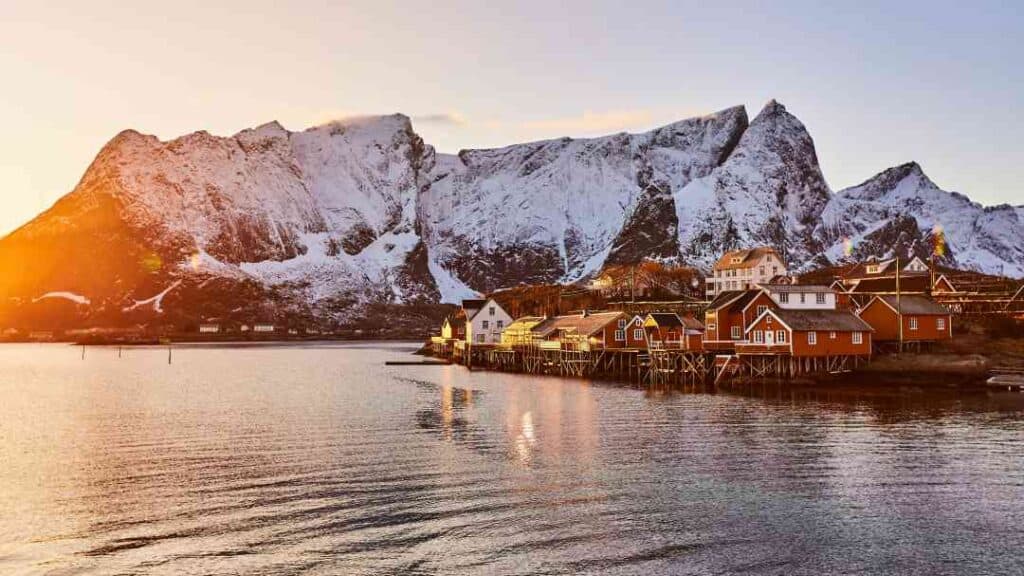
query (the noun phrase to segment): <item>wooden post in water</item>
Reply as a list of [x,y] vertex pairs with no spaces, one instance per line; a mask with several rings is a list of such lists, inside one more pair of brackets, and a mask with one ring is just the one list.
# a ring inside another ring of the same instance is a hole
[[118,354],[119,360],[122,356],[122,348],[123,347],[119,346],[118,350]]
[[85,356],[85,344],[82,345],[81,355],[81,359],[84,360]]
[[172,362],[172,349],[171,345],[168,345],[168,364],[170,365]]

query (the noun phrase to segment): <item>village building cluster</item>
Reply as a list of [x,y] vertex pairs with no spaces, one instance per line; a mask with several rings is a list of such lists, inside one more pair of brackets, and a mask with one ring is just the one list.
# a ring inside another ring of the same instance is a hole
[[[935,277],[928,264],[916,258],[905,264],[893,260],[871,260],[850,268],[832,283],[805,284],[790,276],[784,259],[771,247],[759,247],[726,253],[718,260],[706,282],[706,304],[683,312],[660,309],[657,302],[644,303],[648,309],[638,313],[622,310],[581,311],[553,316],[531,315],[513,319],[496,298],[465,300],[458,311],[445,320],[439,336],[432,338],[433,353],[467,363],[516,364],[516,350],[534,349],[584,353],[597,366],[607,354],[632,352],[631,364],[654,366],[656,355],[674,351],[722,368],[733,364],[746,366],[752,374],[790,374],[819,371],[846,372],[880,351],[916,349],[953,338],[952,314],[929,297],[933,292],[954,293],[956,288],[943,276]],[[604,289],[613,289],[608,276],[601,278]]]

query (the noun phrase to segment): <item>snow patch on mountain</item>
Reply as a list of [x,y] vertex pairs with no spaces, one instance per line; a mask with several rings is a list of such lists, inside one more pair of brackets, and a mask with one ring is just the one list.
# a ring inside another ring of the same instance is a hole
[[89,298],[73,292],[65,291],[53,291],[32,299],[33,303],[43,300],[52,298],[63,299],[82,305],[89,305],[90,301]]

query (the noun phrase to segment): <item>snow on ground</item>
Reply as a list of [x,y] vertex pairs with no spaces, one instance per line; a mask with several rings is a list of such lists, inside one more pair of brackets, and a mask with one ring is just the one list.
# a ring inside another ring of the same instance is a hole
[[433,256],[428,259],[428,267],[430,272],[441,295],[441,303],[459,304],[464,299],[477,298],[481,295],[473,290],[457,278],[441,265],[437,263]]
[[137,300],[133,304],[122,309],[123,312],[128,312],[147,305],[152,305],[155,312],[159,313],[163,313],[162,305],[162,301],[165,296],[181,284],[181,280],[177,280],[161,292],[152,297],[142,300]]
[[84,296],[68,291],[52,291],[54,292],[49,292],[32,300],[33,303],[46,299],[54,298],[65,299],[81,305],[90,305],[90,300]]

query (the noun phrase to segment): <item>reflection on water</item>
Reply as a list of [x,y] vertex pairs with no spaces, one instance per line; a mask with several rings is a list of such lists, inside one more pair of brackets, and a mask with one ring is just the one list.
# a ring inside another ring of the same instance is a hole
[[173,366],[159,349],[89,350],[85,360],[69,346],[0,346],[0,573],[103,573],[207,574],[230,573],[398,574],[905,573],[1019,573],[1024,543],[1024,394],[964,395],[908,389],[815,389],[762,385],[716,392],[631,389],[578,381],[469,371],[453,366],[383,366],[408,352],[402,345],[189,347],[176,351]]

